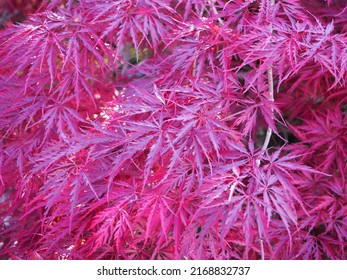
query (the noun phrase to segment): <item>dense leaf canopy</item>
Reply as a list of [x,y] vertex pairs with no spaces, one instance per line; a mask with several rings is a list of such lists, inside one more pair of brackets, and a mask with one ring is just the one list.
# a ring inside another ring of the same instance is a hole
[[345,0],[230,0],[30,0],[4,0],[0,8],[0,259],[347,259],[347,5]]

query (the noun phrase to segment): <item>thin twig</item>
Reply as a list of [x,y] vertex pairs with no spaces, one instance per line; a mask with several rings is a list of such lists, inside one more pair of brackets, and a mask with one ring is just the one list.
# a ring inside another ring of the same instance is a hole
[[[269,101],[274,102],[274,88],[273,75],[273,71],[272,64],[267,71],[268,80],[269,92]],[[261,149],[261,155],[263,155],[268,147],[272,134],[272,130],[270,126],[268,126],[265,139],[263,145]],[[258,225],[258,232],[260,240],[261,259],[265,261],[265,256],[263,240],[259,225],[259,222]],[[273,6],[275,5],[275,0],[270,0],[270,5]],[[260,160],[259,158],[256,162],[259,167],[260,164]],[[272,33],[272,25],[270,22],[270,29]],[[272,106],[271,107],[272,115],[274,111]]]
[[[269,94],[269,101],[274,102],[274,91],[273,78],[273,74],[272,65],[267,71],[268,76]],[[263,144],[262,149],[261,148],[263,154],[264,153],[268,146],[271,138],[272,132],[272,130],[269,125],[266,133],[266,137]],[[274,112],[273,108],[271,108],[272,113]]]
[[[216,1],[211,0],[210,3],[211,1],[211,6],[214,14],[217,15],[218,15],[218,11],[217,10],[214,2]],[[217,19],[220,25],[221,24],[222,26],[223,22],[223,21],[219,16],[218,19]]]
[[265,260],[265,254],[263,241],[263,237],[260,230],[260,226],[258,222],[258,231],[260,244],[261,256],[261,260]]
[[[269,96],[268,100],[272,102],[274,102],[274,88],[273,75],[273,71],[272,64],[267,71],[268,80],[269,92]],[[272,130],[270,126],[268,126],[265,139],[263,145],[261,149],[261,155],[263,155],[268,147],[272,134]],[[270,5],[273,6],[275,5],[275,0],[270,0]],[[256,163],[257,163],[258,167],[260,164],[260,159],[258,159]],[[272,33],[272,25],[270,22],[270,26],[269,26]],[[272,107],[271,106],[272,115],[274,111]]]

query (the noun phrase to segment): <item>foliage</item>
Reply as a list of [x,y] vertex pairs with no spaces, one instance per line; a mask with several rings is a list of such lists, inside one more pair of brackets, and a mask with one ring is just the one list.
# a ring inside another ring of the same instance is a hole
[[347,7],[344,0],[276,0],[111,0],[58,0],[24,1],[2,1],[0,8],[2,29],[0,35],[0,259],[27,259],[347,259],[347,88]]

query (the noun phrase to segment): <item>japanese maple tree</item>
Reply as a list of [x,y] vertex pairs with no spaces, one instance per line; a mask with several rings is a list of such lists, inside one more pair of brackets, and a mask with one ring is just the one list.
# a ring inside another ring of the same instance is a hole
[[0,7],[0,259],[347,259],[347,4],[345,0],[33,0],[2,0]]

